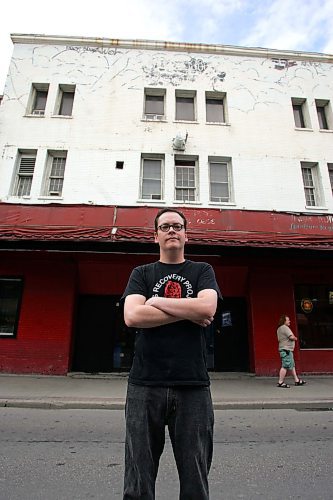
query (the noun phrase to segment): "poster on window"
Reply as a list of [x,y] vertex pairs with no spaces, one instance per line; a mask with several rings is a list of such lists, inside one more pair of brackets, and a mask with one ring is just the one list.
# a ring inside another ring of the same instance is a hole
[[333,305],[333,291],[329,291],[329,305]]
[[232,326],[232,320],[230,311],[228,311],[223,313],[222,314],[222,327],[228,327]]

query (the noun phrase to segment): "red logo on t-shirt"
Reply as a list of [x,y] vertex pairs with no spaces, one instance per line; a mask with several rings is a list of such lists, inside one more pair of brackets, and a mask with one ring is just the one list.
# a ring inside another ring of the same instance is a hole
[[181,286],[179,283],[171,281],[168,281],[165,287],[164,293],[164,297],[173,298],[181,298]]

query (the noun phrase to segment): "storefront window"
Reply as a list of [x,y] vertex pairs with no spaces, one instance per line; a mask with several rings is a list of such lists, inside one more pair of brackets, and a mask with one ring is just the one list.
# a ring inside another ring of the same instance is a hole
[[301,349],[322,349],[333,348],[333,285],[295,285],[295,295],[297,319],[299,340]]
[[19,311],[22,289],[22,279],[18,278],[0,278],[0,337],[15,337],[17,328]]

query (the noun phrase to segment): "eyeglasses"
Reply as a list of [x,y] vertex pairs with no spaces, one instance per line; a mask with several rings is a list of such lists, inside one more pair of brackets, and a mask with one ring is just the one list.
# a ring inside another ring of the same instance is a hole
[[168,232],[170,229],[172,227],[174,231],[178,232],[182,230],[184,227],[184,225],[179,223],[171,224],[165,223],[159,226],[158,225],[158,230],[159,229],[163,232]]

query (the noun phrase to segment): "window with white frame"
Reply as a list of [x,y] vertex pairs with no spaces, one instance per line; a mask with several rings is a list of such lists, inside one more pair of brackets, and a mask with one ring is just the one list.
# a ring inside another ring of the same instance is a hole
[[45,174],[44,191],[44,196],[60,197],[62,194],[64,178],[67,155],[67,151],[48,151],[47,161],[46,166]]
[[296,128],[310,128],[310,120],[308,111],[307,106],[307,102],[305,98],[292,98],[292,105],[294,117],[295,125]]
[[321,193],[318,167],[319,169],[318,163],[310,162],[301,162],[302,175],[306,204],[306,206],[321,206]]
[[30,196],[31,189],[35,166],[37,153],[35,150],[28,152],[19,152],[18,159],[18,167],[17,167],[14,185],[13,194],[15,196],[21,197],[26,196]]
[[225,94],[220,92],[206,92],[206,122],[211,123],[225,123],[226,119],[225,118]]
[[196,121],[196,91],[190,91],[176,90],[176,121]]
[[160,120],[164,119],[165,115],[165,97],[166,93],[165,89],[154,89],[146,88],[144,95],[144,117],[149,120]]
[[328,169],[330,182],[332,193],[333,196],[333,163],[328,163]]
[[209,168],[210,190],[210,201],[218,203],[227,203],[231,201],[231,159],[213,158],[209,158]]
[[48,93],[49,88],[49,84],[43,84],[33,83],[28,106],[28,114],[31,114],[35,116],[45,116],[45,111]]
[[162,189],[162,178],[163,156],[148,156],[142,155],[141,164],[141,189],[140,198],[148,200],[161,200],[163,196]]
[[75,92],[75,85],[59,85],[58,94],[56,102],[55,113],[53,114],[60,116],[72,116],[72,112],[74,100]]
[[193,158],[185,159],[184,157],[180,158],[175,157],[175,200],[178,201],[188,202],[192,202],[196,201],[197,197],[197,160]]
[[319,124],[319,128],[322,130],[328,130],[332,128],[332,112],[330,104],[330,101],[326,100],[324,100],[316,99],[315,101],[318,119]]

